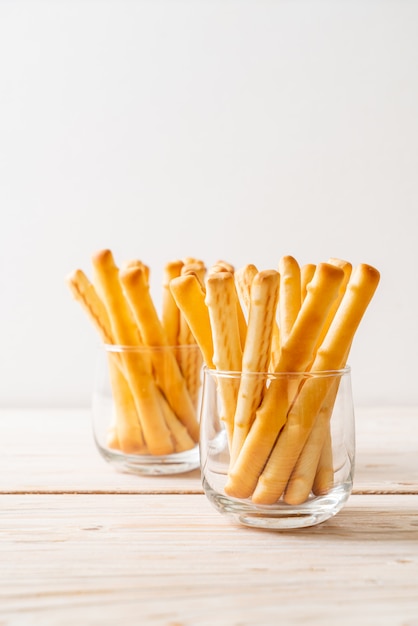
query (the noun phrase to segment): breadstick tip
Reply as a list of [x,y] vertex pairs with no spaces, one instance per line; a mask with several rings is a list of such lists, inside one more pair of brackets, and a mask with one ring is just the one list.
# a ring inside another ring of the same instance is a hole
[[109,249],[103,249],[96,252],[92,255],[92,259],[93,263],[105,263],[110,261],[111,259],[113,262],[113,255],[111,250]]
[[143,267],[138,265],[139,266],[131,266],[125,267],[119,271],[119,276],[123,284],[131,286],[135,286],[142,281],[146,284],[147,283],[146,276],[146,272]]

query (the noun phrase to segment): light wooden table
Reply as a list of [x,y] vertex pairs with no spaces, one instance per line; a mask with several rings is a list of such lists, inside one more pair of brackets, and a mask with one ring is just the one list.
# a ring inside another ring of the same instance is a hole
[[213,509],[202,492],[198,470],[182,476],[146,478],[116,473],[99,455],[93,444],[88,411],[0,411],[0,626],[67,626],[82,625],[240,626],[299,625],[418,626],[418,408],[395,408],[357,410],[357,464],[354,492],[344,510],[333,519],[313,528],[281,532],[264,531],[236,526]]

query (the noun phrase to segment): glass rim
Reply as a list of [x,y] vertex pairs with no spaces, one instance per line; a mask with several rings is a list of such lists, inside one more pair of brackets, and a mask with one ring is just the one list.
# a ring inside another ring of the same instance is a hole
[[173,350],[199,350],[199,346],[195,344],[162,345],[158,346],[141,345],[131,346],[133,345],[112,344],[102,343],[99,347],[107,352],[116,353],[124,353],[147,352],[163,352]]
[[202,370],[214,377],[225,378],[229,378],[254,377],[254,378],[261,377],[272,379],[277,379],[289,377],[321,378],[343,376],[351,373],[351,368],[349,364],[344,367],[339,369],[317,370],[287,371],[274,372],[268,371],[264,372],[244,371],[238,371],[218,370],[204,366]]

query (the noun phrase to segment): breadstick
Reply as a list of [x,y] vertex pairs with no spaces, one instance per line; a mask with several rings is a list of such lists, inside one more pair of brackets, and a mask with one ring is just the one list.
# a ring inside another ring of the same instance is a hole
[[[202,356],[199,350],[193,351],[186,349],[180,349],[176,352],[176,356],[181,372],[185,379],[188,390],[193,403],[196,407],[200,386],[200,372],[202,364]],[[178,341],[179,347],[198,345],[185,317],[180,311],[180,325]],[[199,280],[198,276],[193,271],[193,275]],[[183,274],[188,276],[188,273]]]
[[168,262],[164,267],[163,280],[162,313],[162,323],[167,339],[168,344],[173,346],[177,344],[180,326],[180,312],[170,290],[170,283],[172,279],[180,275],[183,265],[183,261],[179,260]]
[[[119,353],[108,353],[108,359],[111,387],[115,406],[116,418],[113,437],[108,439],[109,447],[119,448],[125,452],[144,452],[145,448],[142,432],[132,396],[124,375]],[[67,282],[75,298],[83,306],[99,333],[102,340],[105,344],[114,344],[109,318],[105,307],[98,296],[94,287],[81,270],[77,270],[68,276]]]
[[247,324],[240,302],[238,296],[236,299],[236,311],[238,323],[240,342],[242,352],[245,346],[247,333]]
[[128,352],[123,354],[123,359],[127,374],[127,379],[133,395],[139,416],[146,444],[151,454],[160,455],[170,454],[173,450],[173,443],[163,415],[158,395],[158,389],[152,375],[149,374],[147,365],[144,365],[144,360],[141,354]]
[[[202,357],[198,350],[194,352],[188,350],[178,352],[177,357],[182,373],[185,378],[190,395],[194,404],[197,405],[198,396],[200,387],[200,377],[199,375],[202,363]],[[181,272],[181,276],[194,275],[198,280],[204,291],[204,281],[206,272],[206,268],[202,260],[190,258],[185,258]],[[184,315],[180,311],[180,321],[178,343],[181,345],[192,345],[197,343],[192,332]]]
[[282,344],[286,343],[301,306],[301,283],[300,268],[298,263],[294,257],[290,256],[282,256],[279,262],[279,271],[281,276],[280,281],[279,304],[279,322]]
[[[265,466],[252,497],[253,501],[260,504],[272,504],[283,494],[294,467],[312,429],[313,423],[321,408],[325,411],[330,409],[323,403],[328,402],[328,394],[335,379],[332,375],[323,377],[307,379],[287,417],[287,421]],[[324,341],[318,351],[312,367],[312,371],[340,370],[343,364],[348,350],[361,320],[374,294],[379,282],[380,276],[376,269],[366,264],[360,264],[355,270],[347,286],[346,291]]]
[[172,292],[174,298],[180,310],[182,331],[180,337],[180,344],[188,345],[197,344],[200,349],[195,351],[185,350],[178,350],[177,357],[181,370],[186,382],[193,405],[197,408],[198,401],[201,384],[200,374],[203,361],[212,368],[213,346],[209,317],[205,301],[205,289],[194,272],[186,272],[174,281]]
[[[237,291],[236,304],[237,312],[237,317],[240,337],[241,349],[243,352],[245,344],[247,331],[247,324],[242,307],[240,301],[238,292]],[[210,268],[209,275],[219,273],[226,272],[234,275],[234,269],[232,265],[223,261],[219,261]],[[235,287],[237,289],[235,280]]]
[[95,285],[107,310],[112,330],[112,334],[117,344],[124,346],[133,346],[141,344],[139,333],[123,293],[119,280],[119,271],[114,262],[113,256],[111,250],[102,250],[93,255],[92,261],[95,277]]
[[[256,414],[256,418],[234,465],[230,471],[225,489],[229,495],[246,498],[250,496],[256,486],[258,477],[264,466],[278,436],[286,421],[286,415],[302,378],[296,376],[290,381],[286,377],[273,379]],[[317,266],[314,277],[308,287],[308,292],[286,344],[282,346],[280,360],[275,372],[303,372],[312,357],[312,353],[323,324],[343,278],[342,269],[323,263]]]
[[198,265],[202,267],[205,267],[205,264],[203,260],[199,258],[190,256],[186,257],[184,257],[183,260],[184,265]]
[[195,274],[199,281],[202,286],[204,286],[204,282],[205,278],[206,270],[205,264],[199,260],[186,259],[181,270],[181,275]]
[[312,360],[320,334],[333,304],[338,295],[339,288],[344,278],[344,272],[338,267],[325,263],[319,263],[316,268],[314,276],[307,288],[307,294],[287,340],[282,344],[280,360],[276,368],[276,372],[295,372],[304,371]]
[[171,407],[162,393],[160,393],[160,401],[167,426],[171,432],[174,444],[174,450],[176,453],[188,450],[192,448],[196,445],[196,441],[191,437],[187,429],[179,420],[173,411]]
[[249,320],[247,337],[242,360],[242,375],[238,394],[237,407],[235,412],[231,456],[231,465],[234,463],[249,431],[256,411],[262,399],[266,380],[261,377],[251,375],[251,373],[267,372],[271,356],[271,344],[279,290],[279,273],[274,270],[265,270],[255,275],[251,286]]
[[229,272],[221,272],[208,276],[206,286],[206,297],[205,301],[208,308],[213,337],[214,349],[213,361],[217,370],[228,371],[240,371],[242,364],[242,352],[240,340],[236,301],[237,297],[233,275]]
[[121,271],[132,268],[141,268],[144,274],[144,278],[145,278],[147,284],[149,285],[150,279],[150,268],[140,260],[136,259],[132,259],[128,261],[124,263],[123,263],[120,269]]
[[168,341],[154,305],[150,292],[145,272],[141,266],[138,266],[125,268],[119,272],[119,277],[122,287],[124,295],[128,303],[136,324],[139,329],[144,344],[148,346],[169,346]]
[[212,271],[227,271],[233,274],[234,274],[235,269],[233,265],[232,266],[229,262],[222,260],[217,260],[213,266],[212,267]]
[[[138,351],[126,351],[121,353],[121,358],[127,380],[133,396],[144,436],[145,442],[151,454],[163,455],[173,452],[173,444],[159,403],[156,385],[153,379],[150,360]],[[119,278],[119,271],[115,264],[110,250],[105,250],[94,255],[92,261],[96,276],[111,323],[114,336],[118,344],[135,347],[140,345],[139,333],[128,304],[123,294]]]
[[[201,383],[200,374],[203,360],[202,353],[198,350],[194,351],[188,350],[179,350],[176,355],[182,373],[185,378],[188,390],[194,406],[197,407],[198,400]],[[194,277],[197,281],[203,294],[205,293],[204,281],[206,270],[204,263],[199,260],[189,258],[185,260],[180,276],[183,278],[187,276]],[[196,339],[187,318],[180,308],[180,320],[178,341],[179,345],[193,345],[197,343]]]
[[[334,479],[332,444],[329,423],[335,398],[338,391],[339,379],[334,384],[331,392],[333,395],[327,403],[325,408],[321,408],[313,426],[312,430],[295,466],[284,495],[284,500],[290,503],[302,502],[306,500],[311,490],[316,495],[324,495],[332,486]],[[352,271],[351,263],[337,259],[329,259],[329,262],[342,268],[344,272],[344,279],[340,288],[338,298],[332,307],[325,326],[327,330],[336,312],[336,302],[339,306]],[[351,343],[342,362],[342,368],[346,365],[351,345]],[[324,337],[324,331],[320,334]],[[321,338],[318,343],[322,342]]]
[[338,375],[332,383],[331,388],[326,397],[327,399],[324,405],[320,408],[312,429],[295,465],[288,483],[283,497],[284,501],[290,504],[299,504],[305,501],[308,497],[314,482],[321,454],[326,455],[326,471],[321,477],[320,490],[324,493],[325,486],[322,481],[327,480],[326,491],[330,488],[333,479],[332,460],[332,445],[329,427],[329,422],[337,393],[340,380]]
[[331,258],[327,262],[342,269],[344,273],[344,277],[340,285],[338,295],[330,309],[326,320],[319,337],[314,353],[316,353],[327,333],[334,317],[343,297],[352,272],[352,264],[347,261]]
[[316,495],[326,495],[332,487],[334,482],[334,474],[333,461],[332,444],[330,428],[328,423],[322,447],[313,483],[311,488],[313,493]]
[[[322,427],[324,442],[320,451],[318,449],[318,444],[310,441],[311,437],[319,438],[319,436],[312,432],[303,450],[292,475],[291,482],[295,484],[286,490],[285,499],[295,498],[296,490],[296,484],[299,484],[299,498],[306,499],[313,484],[315,484],[314,489],[322,493],[328,491],[333,481],[333,468],[331,442],[329,432],[325,435],[325,430],[329,430],[329,425]],[[334,258],[330,258],[327,262],[341,268],[344,272],[344,278],[340,286],[339,293],[330,310],[314,351],[316,353],[324,338],[328,330],[343,297],[352,272],[352,264],[345,260]],[[299,472],[298,464],[302,467],[309,467],[311,471],[301,470]],[[315,467],[317,467],[318,476],[314,476]],[[344,361],[344,366],[347,361],[348,355],[348,351]],[[325,421],[323,415],[321,420],[316,420],[319,422]],[[317,428],[315,421],[313,432]],[[298,479],[294,478],[298,475]]]
[[119,355],[116,351],[115,353],[108,353],[108,359],[109,373],[113,399],[115,407],[116,417],[116,421],[115,428],[120,450],[129,454],[146,454],[147,450],[133,397],[125,377],[120,368]]
[[[208,276],[206,284],[206,303],[208,308],[213,337],[214,352],[213,361],[217,370],[239,372],[242,366],[242,354],[237,313],[237,295],[233,275],[229,272],[219,272]],[[230,380],[223,378],[219,378],[219,387],[223,405],[223,416],[229,440],[232,441],[233,423],[239,384],[239,380]]]
[[199,396],[201,385],[201,371],[203,363],[203,358],[201,352],[197,348],[194,352],[188,349],[184,350],[180,348],[177,355],[180,368],[186,382],[187,389],[190,396],[193,407],[197,411]]
[[[337,377],[328,395],[325,405],[321,407],[308,438],[294,468],[284,496],[285,501],[302,502],[306,500],[311,490],[316,494],[326,494],[332,486],[334,478],[332,444],[330,433],[330,421],[340,381],[340,377]],[[351,343],[342,361],[342,367],[346,366]]]
[[[326,464],[322,469],[321,474],[318,478],[319,482],[316,488],[316,494],[320,493],[323,495],[328,492],[331,487],[333,482],[332,453],[332,444],[328,421],[329,416],[325,414],[325,409],[320,409],[313,428],[289,479],[288,483],[283,496],[283,500],[289,504],[299,504],[306,501],[313,487],[316,477],[320,458],[323,453],[327,454]],[[325,442],[328,444],[324,451]]]
[[192,275],[185,275],[173,279],[170,283],[170,289],[174,299],[178,307],[184,315],[203,356],[205,363],[210,369],[214,369],[213,358],[213,346],[212,333],[208,309],[205,303],[205,294],[196,276]]
[[309,263],[302,266],[300,270],[301,276],[300,275],[301,283],[301,299],[302,303],[306,296],[307,290],[307,286],[312,279],[316,268],[316,264]]
[[[204,284],[205,282],[206,268],[203,261],[189,257],[184,260],[184,264],[181,270],[181,276],[190,275],[195,275],[204,291],[205,288]],[[179,343],[186,345],[196,342],[195,341],[185,318],[181,314],[180,325],[180,338]]]
[[98,331],[103,343],[108,344],[114,343],[110,321],[107,311],[103,303],[97,294],[96,290],[82,270],[78,269],[68,275],[66,281],[73,295],[74,299],[78,301],[84,309]]
[[[249,311],[250,301],[250,291],[252,282],[258,271],[255,265],[249,264],[235,272],[235,283],[237,287],[238,293],[242,300],[248,312]],[[279,360],[280,354],[280,334],[276,319],[274,319],[271,352],[271,369],[274,370]]]
[[[167,339],[152,300],[144,272],[141,267],[134,267],[120,272],[120,279],[136,322],[146,345],[156,347],[167,347]],[[194,441],[198,441],[199,431],[199,426],[196,418],[196,414],[183,377],[178,366],[174,353],[170,350],[152,351],[151,356],[157,381],[164,393],[170,405],[180,421],[185,425]]]
[[244,304],[248,313],[250,304],[250,295],[251,285],[254,278],[258,271],[257,267],[253,264],[249,264],[235,271],[234,278],[238,294]]

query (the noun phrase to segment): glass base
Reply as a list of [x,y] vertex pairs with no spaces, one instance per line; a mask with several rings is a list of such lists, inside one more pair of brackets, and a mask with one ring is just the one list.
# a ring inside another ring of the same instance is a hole
[[301,505],[289,505],[280,501],[273,505],[257,505],[248,500],[238,500],[215,492],[203,477],[203,488],[208,499],[217,510],[242,525],[255,528],[275,530],[297,529],[317,525],[331,518],[341,510],[350,496],[352,488],[352,482],[337,486],[324,496],[313,496]]
[[188,472],[193,470],[199,467],[199,450],[198,446],[184,452],[158,456],[152,455],[141,455],[127,454],[106,448],[96,444],[100,453],[104,458],[108,462],[117,470],[124,473],[152,476],[176,474]]

